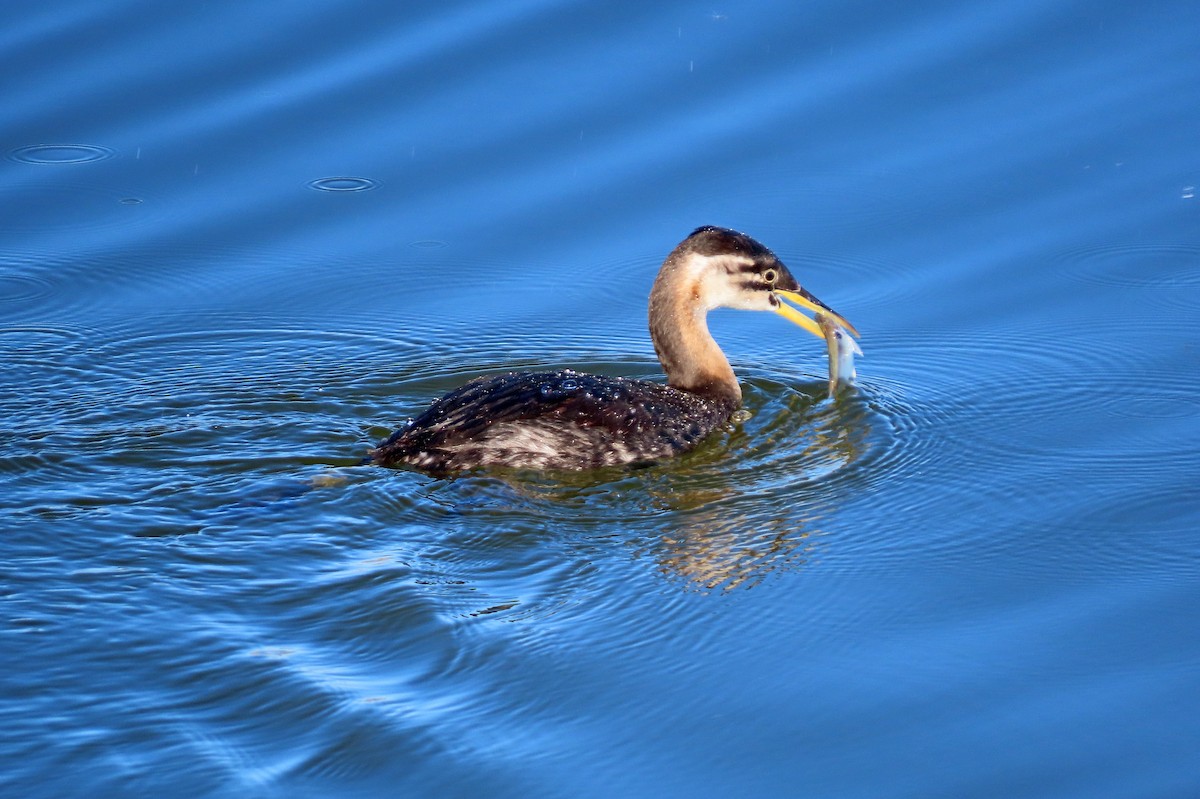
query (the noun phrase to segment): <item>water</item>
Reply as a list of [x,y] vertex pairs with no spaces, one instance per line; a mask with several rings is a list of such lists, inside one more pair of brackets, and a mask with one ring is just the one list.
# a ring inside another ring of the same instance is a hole
[[[0,519],[0,787],[19,796],[1191,796],[1200,785],[1199,637],[1200,303],[1198,9],[1191,3],[658,4],[313,2],[300,6],[60,1],[9,12],[0,40],[5,106],[0,141]],[[578,475],[479,475],[447,480],[359,464],[367,447],[467,378],[506,369],[566,367],[652,379],[659,372],[645,330],[645,297],[662,256],[698,224],[740,227],[773,248],[804,283],[863,331],[859,392],[826,402],[824,344],[772,316],[718,311],[710,322],[742,378],[750,418],[683,459],[646,469]]]

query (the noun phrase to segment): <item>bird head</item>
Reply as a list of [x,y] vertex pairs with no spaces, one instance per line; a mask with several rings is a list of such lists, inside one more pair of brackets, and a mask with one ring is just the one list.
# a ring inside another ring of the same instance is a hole
[[706,311],[720,307],[775,312],[819,338],[826,339],[826,334],[820,323],[800,310],[804,309],[835,323],[857,337],[858,333],[854,326],[800,284],[773,252],[748,235],[729,229],[712,226],[696,228],[677,248],[681,263],[689,264],[699,273],[692,285],[697,299]]

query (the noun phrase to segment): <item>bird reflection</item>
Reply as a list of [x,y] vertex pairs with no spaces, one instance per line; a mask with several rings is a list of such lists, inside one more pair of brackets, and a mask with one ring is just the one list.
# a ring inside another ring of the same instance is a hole
[[819,534],[809,519],[783,518],[753,519],[748,515],[729,512],[718,499],[713,499],[714,506],[706,507],[684,517],[675,531],[662,535],[655,556],[661,570],[666,574],[681,577],[690,585],[701,590],[729,590],[756,585],[772,572],[795,569],[805,564],[815,544],[814,537]]
[[811,383],[800,389],[760,378],[747,384],[747,406],[753,414],[680,461],[634,470],[618,469],[589,473],[498,472],[430,485],[441,507],[486,519],[492,529],[539,529],[552,537],[582,535],[592,540],[615,538],[632,544],[639,559],[653,560],[659,571],[695,591],[726,591],[755,586],[772,574],[803,568],[836,531],[835,511],[864,462],[872,440],[871,415],[862,396],[851,393],[823,402],[825,384]]
[[[749,453],[746,465],[732,471],[714,468],[702,487],[688,487],[688,479],[671,479],[668,485],[651,489],[658,499],[678,514],[671,531],[663,533],[653,546],[653,555],[663,573],[683,578],[693,589],[727,591],[755,586],[774,572],[797,570],[808,562],[819,542],[832,532],[826,526],[841,494],[829,479],[860,461],[869,432],[862,419],[848,420],[834,412],[806,430],[807,440],[784,462],[773,463],[762,453]],[[771,443],[763,443],[764,453],[773,449]]]

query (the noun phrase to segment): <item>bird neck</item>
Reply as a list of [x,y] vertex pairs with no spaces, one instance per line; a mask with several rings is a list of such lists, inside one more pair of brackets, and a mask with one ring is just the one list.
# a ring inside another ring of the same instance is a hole
[[651,292],[649,311],[649,324],[651,339],[670,386],[710,398],[736,408],[741,404],[741,390],[730,364],[707,328],[708,306],[702,272],[695,260],[682,258],[678,253],[672,253],[662,267]]

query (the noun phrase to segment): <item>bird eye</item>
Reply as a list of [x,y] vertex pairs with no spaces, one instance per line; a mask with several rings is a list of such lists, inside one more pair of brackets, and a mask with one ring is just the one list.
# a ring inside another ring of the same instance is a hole
[[769,268],[763,272],[762,277],[769,284],[774,284],[778,278],[778,274],[776,270]]

